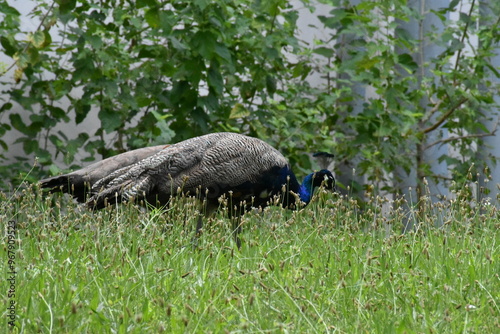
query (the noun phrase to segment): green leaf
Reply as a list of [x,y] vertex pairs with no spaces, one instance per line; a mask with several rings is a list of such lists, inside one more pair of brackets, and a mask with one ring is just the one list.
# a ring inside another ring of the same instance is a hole
[[191,117],[192,117],[195,124],[205,133],[208,129],[207,124],[208,126],[209,120],[208,115],[206,114],[202,108],[195,108],[195,109],[191,111]]
[[215,47],[215,51],[218,56],[219,56],[224,60],[229,63],[232,63],[232,59],[231,54],[227,46],[223,44],[217,43]]
[[24,69],[28,67],[30,62],[30,59],[27,53],[16,53],[13,57],[17,64],[17,65],[20,69]]
[[208,71],[207,80],[210,87],[214,90],[217,95],[222,95],[224,87],[223,80],[222,76],[218,69],[217,69],[212,66],[208,69]]
[[448,9],[449,10],[451,11],[455,9],[456,5],[457,6],[460,1],[461,0],[451,0],[449,4]]
[[66,144],[60,138],[55,135],[50,135],[49,138],[50,142],[57,148],[64,148]]
[[193,4],[197,6],[202,11],[206,9],[206,8],[210,3],[210,1],[206,0],[193,0]]
[[[37,157],[40,164],[45,165],[52,163],[52,158],[50,152],[44,149],[40,149],[39,147],[36,152]],[[38,147],[38,143],[37,141],[37,145]]]
[[331,58],[335,55],[335,51],[331,48],[323,47],[318,47],[313,50],[314,53],[317,54],[321,55],[327,58]]
[[2,1],[1,3],[0,1],[0,13],[11,16],[15,16],[16,17],[20,16],[20,14],[18,10],[13,7],[9,6],[9,5],[6,1]]
[[7,124],[0,124],[0,138],[4,136],[6,133],[6,132],[10,130],[12,128]]
[[51,35],[48,30],[45,30],[43,31],[44,35],[44,42],[42,46],[42,47],[46,47],[52,44],[52,39]]
[[214,94],[210,92],[207,96],[203,96],[199,97],[198,102],[198,106],[203,107],[203,106],[207,108],[207,110],[211,111],[215,111],[219,110],[220,106],[218,97]]
[[169,36],[165,37],[170,41],[170,45],[175,49],[179,50],[180,51],[188,50],[189,48],[189,46],[185,43],[179,39],[173,36]]
[[89,103],[88,105],[88,101],[81,99],[83,100],[78,100],[74,103],[75,117],[75,124],[79,124],[84,120],[91,109],[91,107]]
[[6,111],[11,109],[13,105],[12,103],[8,102],[6,103],[4,103],[0,108],[0,112]]
[[4,49],[3,51],[6,55],[11,57],[16,53],[17,49],[16,45],[15,44],[16,42],[12,37],[8,36],[0,36],[0,43]]
[[87,56],[81,55],[74,63],[75,70],[73,72],[73,80],[76,81],[82,80],[84,81],[91,77],[93,74],[95,70],[93,59],[89,54],[87,58]]
[[276,80],[273,76],[269,75],[267,75],[266,78],[266,88],[269,94],[272,95],[276,92],[277,88],[277,84]]
[[[4,150],[6,153],[9,149],[8,145],[7,147],[7,143],[6,143],[2,140],[0,140],[0,145]],[[5,156],[2,154],[0,154],[0,158],[4,159]]]
[[15,113],[17,114],[12,114],[9,116],[10,122],[11,125],[17,130],[26,135],[32,135],[19,114]]
[[89,135],[86,133],[82,133],[78,134],[77,138],[70,140],[65,139],[66,143],[66,147],[67,155],[72,156],[73,156],[83,147],[89,138]]
[[162,114],[154,110],[153,109],[152,113],[156,120],[160,122],[164,122],[172,117],[172,115],[170,114]]
[[65,121],[65,122],[69,122],[70,120],[65,111],[61,108],[50,105],[51,106],[47,106],[47,108],[50,112],[51,116],[58,120],[61,119]]
[[234,105],[230,112],[229,120],[230,119],[238,119],[246,117],[250,115],[250,113],[242,104],[238,103]]
[[90,46],[95,49],[100,49],[102,48],[104,44],[102,39],[99,35],[95,34],[94,35],[88,36],[87,37],[87,41]]
[[76,4],[76,0],[56,0],[56,3],[59,4],[59,10],[61,14],[65,14],[71,11],[75,8]]
[[57,175],[61,173],[61,169],[57,166],[55,164],[51,164],[49,167],[49,171],[50,175]]
[[206,59],[211,59],[215,49],[217,38],[214,34],[209,31],[198,31],[193,38],[193,45],[196,50]]
[[141,9],[139,8],[148,7],[154,7],[158,5],[157,1],[155,0],[137,0],[137,3],[136,8]]
[[101,125],[104,130],[106,133],[110,133],[115,130],[120,126],[122,125],[121,117],[118,113],[111,110],[107,108],[103,108],[99,113],[98,116],[101,121]]
[[39,30],[40,31],[37,31],[33,34],[28,35],[28,40],[32,43],[35,48],[40,48],[44,46],[45,40],[45,36],[44,32]]
[[412,46],[411,45],[415,40],[409,31],[400,27],[396,27],[395,32],[395,36],[397,37],[399,42],[405,42],[402,44],[404,44],[408,47]]
[[240,91],[241,97],[245,100],[251,99],[255,94],[256,90],[256,87],[250,82],[243,82],[241,85]]
[[145,17],[146,22],[148,23],[150,27],[154,28],[158,28],[160,25],[160,14],[158,9],[156,8],[151,8],[146,12]]
[[23,140],[23,149],[26,154],[30,154],[33,153],[39,149],[39,145],[38,141],[34,140],[26,139],[27,140]]
[[307,76],[308,76],[312,69],[310,65],[303,62],[299,62],[292,67],[292,74],[294,78],[298,78],[299,77],[303,80],[305,80]]
[[459,16],[461,21],[465,23],[469,23],[471,18],[467,13],[462,12],[461,11]]
[[412,56],[410,54],[406,53],[402,54],[399,54],[398,57],[398,61],[402,66],[403,64],[405,68],[409,70],[410,73],[414,73],[419,68],[418,64],[414,61]]

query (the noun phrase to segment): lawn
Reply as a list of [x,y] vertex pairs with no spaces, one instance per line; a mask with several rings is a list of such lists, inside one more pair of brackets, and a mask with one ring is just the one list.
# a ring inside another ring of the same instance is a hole
[[[1,266],[4,277],[1,281],[3,326],[15,333],[160,333],[281,332],[290,333],[500,333],[500,213],[492,204],[472,202],[461,197],[444,203],[420,205],[420,211],[405,211],[401,202],[390,203],[380,198],[371,198],[362,211],[354,200],[320,192],[309,206],[297,212],[273,208],[248,213],[243,217],[242,248],[238,249],[223,210],[206,222],[202,235],[197,239],[192,238],[198,215],[196,202],[177,198],[167,210],[145,209],[129,204],[93,213],[58,195],[43,197],[38,189],[26,189],[18,196],[1,195],[1,218],[4,228]],[[402,235],[401,228],[405,219],[416,223],[416,230]],[[7,280],[11,275],[10,265],[15,266],[15,281]],[[10,314],[15,320],[15,327],[9,326]],[[382,206],[392,208],[382,213]],[[7,309],[13,302],[15,311]]]

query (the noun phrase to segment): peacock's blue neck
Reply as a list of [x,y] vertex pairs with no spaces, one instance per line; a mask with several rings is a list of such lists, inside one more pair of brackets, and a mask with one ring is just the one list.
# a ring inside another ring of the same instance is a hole
[[314,173],[308,174],[300,185],[294,174],[288,166],[281,169],[280,172],[279,182],[274,186],[281,188],[284,183],[288,184],[288,189],[298,195],[301,201],[307,204],[311,201],[312,195],[314,190],[313,187],[313,181]]
[[313,191],[313,172],[305,177],[301,185],[300,185],[298,193],[301,200],[303,202],[307,204],[309,203],[312,197]]

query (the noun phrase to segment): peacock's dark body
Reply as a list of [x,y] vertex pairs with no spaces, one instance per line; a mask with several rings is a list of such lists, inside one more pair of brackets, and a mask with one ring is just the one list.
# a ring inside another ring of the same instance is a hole
[[180,192],[198,196],[206,202],[208,214],[219,206],[219,198],[224,195],[231,200],[232,208],[236,208],[234,213],[238,214],[253,207],[266,207],[278,195],[282,205],[287,208],[296,209],[297,198],[306,205],[311,199],[314,189],[322,184],[328,189],[334,189],[335,181],[331,171],[324,169],[308,175],[300,185],[287,161],[281,153],[262,140],[234,133],[214,133],[189,139],[175,144],[158,146],[135,150],[109,158],[72,173],[41,180],[41,187],[71,193],[80,202],[85,202],[88,207],[98,209],[117,202],[145,200],[150,203],[163,205],[167,204],[171,196],[176,195]]

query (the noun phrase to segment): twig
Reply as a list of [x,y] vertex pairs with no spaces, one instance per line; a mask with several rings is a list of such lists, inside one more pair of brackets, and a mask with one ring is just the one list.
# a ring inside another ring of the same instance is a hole
[[[461,44],[464,45],[465,40],[470,23],[472,14],[475,6],[475,0],[473,0],[470,6],[469,12],[468,15],[468,19],[466,22],[461,39]],[[460,48],[457,53],[454,69],[454,73],[456,74],[456,72],[458,68],[463,48]],[[456,87],[457,85],[456,75],[455,75],[453,81],[453,87]]]
[[497,121],[492,131],[488,133],[474,134],[465,135],[461,136],[456,136],[444,139],[438,140],[424,147],[424,150],[426,150],[433,146],[440,144],[444,144],[450,142],[463,139],[472,138],[479,138],[483,137],[494,136],[495,135],[498,128],[499,123],[500,119],[497,119]]
[[425,116],[422,119],[420,123],[424,123],[430,119],[430,117],[438,111],[440,107],[443,102],[443,100],[441,99],[438,101],[437,101],[433,108],[429,110]]
[[[464,97],[457,103],[457,104],[449,109],[446,113],[442,115],[440,119],[435,123],[422,131],[424,133],[428,133],[434,130],[444,123],[456,109],[457,109],[464,103],[468,101],[468,98]],[[441,103],[439,101],[438,104],[435,108],[439,108],[439,107]]]
[[440,174],[436,174],[431,176],[432,178],[444,180],[451,181],[453,180],[453,177],[441,175]]

